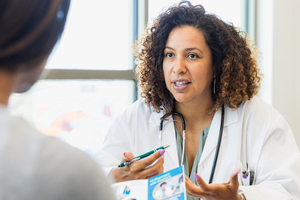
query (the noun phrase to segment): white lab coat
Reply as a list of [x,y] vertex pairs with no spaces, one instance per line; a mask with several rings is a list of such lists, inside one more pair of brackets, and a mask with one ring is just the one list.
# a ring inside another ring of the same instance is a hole
[[154,197],[157,199],[161,199],[165,198],[169,196],[172,196],[174,192],[172,189],[167,186],[165,189],[165,193],[163,196],[163,191],[159,188],[155,193]]
[[[225,115],[223,136],[216,168],[213,181],[215,183],[228,182],[231,173],[234,169],[239,168],[243,171],[246,167],[242,166],[246,159],[249,164],[250,170],[255,171],[255,176],[253,185],[248,187],[249,181],[244,179],[239,175],[240,188],[244,193],[248,200],[253,200],[278,199],[282,200],[295,199],[300,200],[300,155],[292,132],[289,126],[282,116],[273,108],[259,98],[256,97],[244,103],[236,110],[225,106]],[[122,158],[123,153],[129,151],[136,156],[158,147],[161,145],[159,138],[159,129],[160,119],[163,115],[163,112],[159,113],[153,112],[153,108],[145,106],[144,99],[140,99],[128,108],[124,113],[117,117],[109,130],[100,152],[95,155],[95,159],[102,165],[104,171],[108,174],[112,168],[118,165]],[[208,135],[198,167],[197,172],[208,183],[214,158],[218,138],[221,119],[221,111],[217,111],[214,115]],[[162,144],[168,144],[171,146],[166,150],[164,162],[164,170],[167,171],[179,166],[174,126],[173,123],[168,123],[164,128],[162,135]]]

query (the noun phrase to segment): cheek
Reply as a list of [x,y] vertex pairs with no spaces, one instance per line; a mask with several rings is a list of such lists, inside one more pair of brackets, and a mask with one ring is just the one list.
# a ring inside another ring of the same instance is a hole
[[164,69],[163,71],[164,75],[165,86],[166,86],[168,90],[170,86],[170,77],[166,70]]
[[201,76],[202,78],[209,79],[212,77],[213,77],[214,71],[213,66],[209,63],[203,63],[203,64],[193,68],[193,69],[197,69],[192,73],[197,74],[198,78],[199,77]]
[[171,73],[170,72],[170,68],[166,62],[163,62],[163,68],[164,78],[167,85],[168,85],[168,81],[169,83]]

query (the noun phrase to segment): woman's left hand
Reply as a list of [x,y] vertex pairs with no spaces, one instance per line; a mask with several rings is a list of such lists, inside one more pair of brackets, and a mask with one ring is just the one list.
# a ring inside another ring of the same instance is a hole
[[240,200],[241,198],[239,194],[238,193],[239,184],[237,175],[239,174],[241,170],[240,169],[236,169],[231,174],[229,182],[225,183],[213,184],[206,184],[203,180],[198,174],[194,174],[199,187],[192,183],[186,175],[185,177],[187,194],[194,197],[201,198],[204,200]]

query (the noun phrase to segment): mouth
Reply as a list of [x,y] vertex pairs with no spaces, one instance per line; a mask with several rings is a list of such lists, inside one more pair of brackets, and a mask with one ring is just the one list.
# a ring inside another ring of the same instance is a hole
[[172,82],[177,86],[183,86],[191,83],[187,81],[175,81],[177,82]]

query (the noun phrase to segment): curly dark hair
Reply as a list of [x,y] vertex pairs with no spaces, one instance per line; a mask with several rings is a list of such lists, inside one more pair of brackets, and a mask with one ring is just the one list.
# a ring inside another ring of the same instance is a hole
[[247,34],[231,25],[226,23],[213,14],[207,14],[202,5],[193,6],[189,1],[182,1],[177,5],[169,7],[166,11],[160,14],[154,21],[152,26],[147,28],[144,37],[135,43],[138,67],[135,72],[139,74],[141,93],[141,97],[145,98],[145,103],[149,106],[153,106],[155,112],[159,112],[164,108],[166,113],[164,117],[168,116],[173,112],[175,99],[166,87],[163,69],[164,51],[167,39],[171,31],[176,27],[189,26],[193,27],[202,32],[209,47],[212,55],[212,61],[215,73],[215,93],[212,91],[212,98],[214,102],[214,106],[207,111],[212,115],[216,110],[220,109],[223,104],[227,104],[231,108],[237,108],[244,102],[250,99],[258,92],[261,80],[261,75],[258,68],[257,55],[258,52],[251,41],[247,39]]

